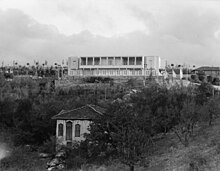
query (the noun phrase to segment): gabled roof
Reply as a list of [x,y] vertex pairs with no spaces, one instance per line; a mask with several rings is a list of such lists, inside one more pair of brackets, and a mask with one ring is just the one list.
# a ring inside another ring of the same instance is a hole
[[220,67],[216,67],[202,66],[204,67],[200,67],[193,70],[194,71],[220,71]]
[[98,106],[94,105],[87,105],[85,106],[71,110],[64,110],[60,111],[57,115],[53,116],[52,119],[59,120],[59,119],[66,120],[68,119],[73,120],[91,120],[100,115],[104,114],[106,110]]

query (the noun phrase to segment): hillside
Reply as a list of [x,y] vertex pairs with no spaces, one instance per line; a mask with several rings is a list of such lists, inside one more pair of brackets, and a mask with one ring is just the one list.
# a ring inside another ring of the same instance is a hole
[[220,163],[219,165],[220,157],[220,119],[217,119],[214,124],[214,125],[210,127],[206,124],[199,126],[195,129],[194,135],[188,147],[184,147],[178,140],[174,133],[169,133],[165,138],[160,140],[156,142],[154,149],[154,153],[149,157],[149,167],[148,171],[163,171],[165,170],[172,171],[176,170],[181,171],[192,171],[196,170],[200,171],[204,170],[215,171],[220,170]]
[[[184,147],[179,141],[174,133],[169,133],[165,136],[163,135],[155,141],[154,147],[148,152],[151,153],[147,159],[147,161],[144,165],[148,165],[148,169],[138,166],[135,167],[135,171],[216,171],[220,170],[220,163],[219,165],[220,157],[220,119],[217,119],[214,124],[214,125],[210,127],[206,124],[198,126],[195,130],[194,135],[188,147]],[[106,166],[83,166],[81,171],[93,171],[97,170],[104,171],[128,171],[129,169],[128,167],[117,163],[113,163],[112,165]]]
[[[184,147],[179,141],[174,133],[169,133],[165,136],[158,137],[155,141],[154,147],[149,151],[149,156],[145,165],[149,165],[148,169],[138,166],[134,167],[136,171],[178,171],[215,171],[220,170],[220,163],[219,165],[220,157],[220,119],[217,119],[214,124],[214,125],[210,127],[206,124],[199,126],[195,129],[194,136],[191,141],[188,147]],[[31,166],[26,170],[39,170],[46,169],[46,164],[49,159],[40,159],[36,153],[36,152],[31,153],[25,151],[27,150],[18,148],[16,151],[17,152],[16,156],[10,156],[14,161],[12,166],[5,170],[9,170],[11,171],[15,170],[15,166],[22,164],[26,167],[27,166]],[[108,166],[102,165],[103,166],[87,165],[83,165],[81,171],[93,171],[98,170],[107,171],[130,170],[127,166],[122,165],[114,162]],[[17,158],[26,163],[21,163],[20,161],[16,161]],[[26,158],[27,160],[23,160]]]

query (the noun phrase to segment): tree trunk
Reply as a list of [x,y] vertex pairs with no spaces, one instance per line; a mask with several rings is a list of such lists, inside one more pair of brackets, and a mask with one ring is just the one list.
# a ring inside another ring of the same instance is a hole
[[129,168],[130,166],[130,171],[134,171],[134,165],[130,165]]
[[213,117],[212,114],[209,114],[209,126],[212,126],[212,121]]

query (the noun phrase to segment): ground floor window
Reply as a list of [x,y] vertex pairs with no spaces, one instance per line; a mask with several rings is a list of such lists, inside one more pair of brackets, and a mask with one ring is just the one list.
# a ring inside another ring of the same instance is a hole
[[80,137],[80,124],[76,124],[75,127],[75,137]]
[[66,140],[72,140],[72,122],[68,121],[66,124]]
[[58,136],[63,136],[63,124],[61,122],[58,126]]

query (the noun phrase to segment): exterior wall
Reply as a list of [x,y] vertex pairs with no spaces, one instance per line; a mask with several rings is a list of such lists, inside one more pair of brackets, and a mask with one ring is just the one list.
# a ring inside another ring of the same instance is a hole
[[78,68],[76,67],[72,67],[76,65],[69,65],[68,68],[68,72],[69,76],[147,76],[151,75],[155,76],[159,75],[159,69],[161,68],[165,69],[165,64],[162,64],[162,59],[158,56],[109,56],[111,57],[106,56],[103,56],[99,57],[89,57],[69,58],[70,62],[75,60],[78,59]]
[[220,75],[220,71],[205,71],[205,75],[209,75],[215,77]]
[[79,61],[78,57],[69,57],[68,60],[68,75],[70,75],[69,71],[70,72],[73,68],[74,70],[79,68]]
[[71,70],[70,72],[71,76],[104,76],[109,77],[114,76],[150,76],[151,72],[153,76],[157,76],[158,71],[157,71],[154,69],[94,69],[88,70],[90,69],[86,69],[82,70]]
[[167,65],[167,60],[163,58],[161,58],[160,64],[159,68],[161,69],[165,69]]
[[[57,120],[56,131],[57,144],[60,145],[67,145],[67,142],[73,143],[77,141],[78,142],[82,141],[86,138],[84,138],[84,134],[90,132],[88,131],[89,125],[91,122],[92,121],[84,120]],[[72,141],[70,140],[66,140],[66,123],[70,121],[71,123],[72,121]],[[80,137],[75,137],[75,125],[78,124],[80,125]],[[58,126],[60,123],[63,124],[63,136],[58,136]]]
[[217,77],[219,77],[220,75],[220,69],[219,71],[213,70],[215,71],[195,71],[193,72],[198,74],[199,73],[203,73],[208,76]]

